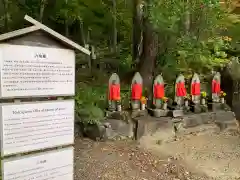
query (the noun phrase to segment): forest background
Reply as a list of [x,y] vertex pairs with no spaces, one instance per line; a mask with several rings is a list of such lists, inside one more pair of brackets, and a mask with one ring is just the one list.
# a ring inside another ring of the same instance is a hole
[[177,75],[182,72],[185,76],[188,83],[194,72],[199,73],[202,83],[208,85],[214,71],[220,71],[222,75],[222,86],[228,95],[227,102],[231,107],[234,97],[234,85],[240,80],[240,67],[238,58],[240,54],[240,4],[237,0],[228,1],[208,0],[0,0],[0,34],[25,27],[24,17],[25,13],[83,46],[90,49],[92,53],[90,58],[80,53],[77,55],[76,66],[76,112],[84,123],[95,123],[103,119],[106,105],[108,79],[111,73],[116,72],[120,75],[121,81],[122,105],[127,107],[129,103],[129,91],[132,76],[136,71],[140,72],[143,78],[146,96],[150,96],[153,79],[158,73],[163,75],[166,85],[166,96],[173,98],[174,94],[174,83]]

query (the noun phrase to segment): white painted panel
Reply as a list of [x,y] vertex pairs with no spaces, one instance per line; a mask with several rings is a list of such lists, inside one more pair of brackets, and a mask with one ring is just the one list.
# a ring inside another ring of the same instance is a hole
[[70,144],[74,144],[74,100],[66,100],[62,101],[47,101],[32,103],[21,103],[17,104],[9,103],[1,105],[1,130],[2,134],[1,139],[1,152],[2,156],[4,156],[12,154],[16,154],[22,152],[26,152],[43,149],[53,147]]
[[18,97],[40,96],[59,95],[75,95],[75,55],[74,51],[70,50],[53,48],[39,47],[35,47],[18,45],[0,45],[0,53],[2,58],[0,58],[1,84],[1,98]]
[[73,147],[68,148],[41,153],[38,153],[33,155],[25,156],[18,158],[12,158],[8,160],[2,160],[2,174],[3,180],[73,180],[74,167],[73,164],[74,159],[73,158]]

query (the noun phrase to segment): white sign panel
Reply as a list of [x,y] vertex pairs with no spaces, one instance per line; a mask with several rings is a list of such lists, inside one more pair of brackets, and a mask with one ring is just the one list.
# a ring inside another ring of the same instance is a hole
[[15,97],[43,96],[56,95],[75,95],[75,56],[74,51],[70,50],[53,48],[37,47],[14,45],[0,45],[0,60],[1,90],[0,97],[4,98]]
[[2,176],[3,180],[73,180],[74,169],[73,162],[74,161],[73,156],[74,152],[72,147],[48,152],[35,154],[20,158],[14,158],[7,160],[2,160]]
[[10,103],[1,105],[1,133],[2,131],[1,140],[1,152],[2,156],[38,150],[48,148],[64,145],[70,144],[74,144],[74,100],[66,100],[62,101],[47,101],[32,103],[24,103],[14,104]]

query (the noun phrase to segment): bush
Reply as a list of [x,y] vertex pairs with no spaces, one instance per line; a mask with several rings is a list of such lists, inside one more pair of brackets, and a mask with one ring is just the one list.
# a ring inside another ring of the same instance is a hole
[[[107,85],[99,86],[90,86],[83,83],[77,85],[75,99],[75,110],[76,114],[79,118],[80,122],[84,124],[97,124],[103,120],[104,118],[105,113],[104,112],[108,105],[107,98]],[[125,109],[129,107],[129,96],[130,94],[129,87],[124,87],[124,85],[121,89],[121,99],[123,107],[123,109]]]
[[77,86],[76,90],[75,101],[75,111],[81,122],[81,123],[86,124],[96,124],[100,122],[100,121],[104,119],[104,110],[106,106],[106,87],[102,86],[103,87],[90,87],[83,84]]

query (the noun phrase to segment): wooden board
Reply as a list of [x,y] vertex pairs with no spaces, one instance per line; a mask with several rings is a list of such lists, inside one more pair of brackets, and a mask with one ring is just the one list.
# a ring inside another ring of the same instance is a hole
[[73,147],[69,147],[63,149],[33,154],[20,157],[16,157],[7,159],[6,160],[2,160],[1,164],[2,172],[2,176],[3,180],[41,180],[45,180],[49,179],[54,180],[73,180],[74,176],[74,151]]
[[5,99],[10,98],[26,98],[30,96],[33,97],[64,96],[71,96],[75,94],[75,55],[74,51],[65,49],[53,48],[40,47],[32,46],[14,45],[0,44],[0,66],[1,78],[0,76],[1,86],[0,97]]
[[66,145],[74,144],[74,100],[63,100],[59,101],[58,100],[54,101],[43,101],[37,102],[15,103],[9,103],[1,104],[0,108],[1,116],[0,126],[1,128],[1,155],[4,156],[26,152],[28,152],[61,146]]

